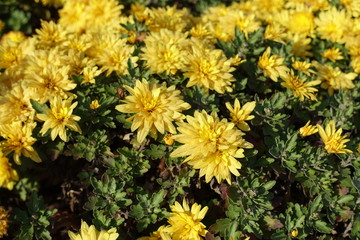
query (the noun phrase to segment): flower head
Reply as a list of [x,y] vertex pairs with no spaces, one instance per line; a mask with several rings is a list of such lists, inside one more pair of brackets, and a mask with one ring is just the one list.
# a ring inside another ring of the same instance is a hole
[[299,129],[299,132],[302,137],[308,136],[314,134],[318,132],[318,128],[316,126],[310,125],[310,121],[308,121],[304,126]]
[[227,108],[230,112],[230,114],[232,122],[236,124],[241,130],[245,131],[249,131],[250,129],[249,125],[244,121],[247,121],[252,119],[255,117],[252,115],[250,115],[253,110],[255,107],[256,103],[255,101],[246,103],[242,108],[240,105],[239,99],[235,99],[234,106],[233,108],[229,102],[225,103]]
[[[15,181],[18,181],[19,178],[17,172],[12,168],[8,158],[4,157],[2,152],[0,150],[0,187],[4,187],[12,191]],[[1,233],[0,236],[1,238]]]
[[233,60],[227,59],[225,55],[221,50],[215,49],[201,49],[193,47],[192,49],[192,53],[187,56],[184,71],[184,76],[188,77],[189,81],[186,86],[190,87],[196,84],[203,88],[207,90],[214,90],[219,93],[232,92],[231,83],[236,80],[231,73],[236,69],[232,67]]
[[235,128],[235,123],[229,123],[226,119],[220,120],[215,111],[210,116],[204,111],[200,112],[196,111],[194,117],[188,116],[186,117],[187,123],[183,122],[178,124],[178,130],[180,134],[173,136],[175,140],[183,144],[171,153],[171,157],[179,157],[188,156],[184,161],[196,169],[200,169],[200,176],[205,176],[205,181],[209,182],[214,176],[220,183],[224,178],[230,185],[231,181],[231,173],[237,176],[240,174],[237,169],[241,169],[241,163],[234,158],[244,158],[244,148],[251,148],[254,146],[250,143],[245,141],[242,137],[245,133]]
[[335,122],[336,121],[332,120],[326,125],[325,130],[324,130],[322,126],[318,124],[316,125],[318,129],[320,136],[322,140],[325,145],[325,150],[329,153],[350,153],[353,151],[344,148],[346,148],[345,142],[346,143],[351,140],[347,139],[346,138],[345,140],[346,136],[341,136],[342,130],[340,127],[337,131],[335,127]]
[[258,66],[263,70],[265,76],[270,78],[274,81],[277,82],[279,77],[283,78],[287,76],[287,72],[290,70],[283,64],[284,58],[281,58],[277,55],[272,55],[270,56],[271,51],[271,47],[268,47],[261,57],[260,55],[260,57],[258,62]]
[[343,59],[343,57],[341,53],[339,48],[329,48],[331,49],[327,49],[323,54],[322,52],[323,57],[327,58],[328,59],[333,62],[337,62],[335,61]]
[[20,157],[22,155],[31,159],[36,162],[42,162],[37,152],[32,146],[37,140],[31,136],[32,132],[36,125],[36,122],[29,122],[23,123],[18,121],[13,123],[9,124],[0,125],[0,135],[5,139],[0,142],[0,149],[4,154],[6,156],[12,152],[14,152],[13,156],[15,163],[19,165],[21,164]]
[[201,209],[201,205],[194,203],[190,208],[185,199],[184,198],[182,205],[176,201],[174,205],[170,206],[171,210],[171,215],[168,219],[168,223],[171,225],[169,231],[172,235],[172,240],[202,240],[201,236],[205,236],[206,232],[205,225],[200,221],[205,217],[208,207]]
[[135,114],[126,121],[133,121],[131,128],[131,131],[138,130],[137,141],[140,143],[144,141],[150,131],[156,139],[158,131],[163,134],[167,131],[171,133],[176,133],[176,130],[173,124],[173,121],[178,121],[183,119],[182,111],[190,108],[190,105],[182,100],[180,95],[180,91],[176,90],[174,86],[167,88],[165,83],[159,85],[155,83],[148,83],[145,79],[141,82],[137,80],[134,89],[128,86],[124,86],[131,95],[126,97],[123,104],[116,106],[116,110],[125,113],[130,113]]
[[68,230],[68,234],[70,238],[70,240],[115,240],[118,238],[119,234],[117,233],[115,228],[113,228],[109,230],[104,230],[98,231],[93,224],[92,226],[91,224],[90,228],[86,222],[82,220],[81,222],[81,226],[80,233],[76,234]]
[[0,238],[4,238],[2,237],[7,236],[7,232],[9,227],[9,222],[8,217],[9,219],[9,215],[8,211],[5,210],[4,207],[0,206]]
[[73,98],[69,98],[64,100],[59,97],[54,97],[50,102],[50,109],[47,109],[45,114],[42,113],[35,116],[41,121],[45,121],[43,126],[41,130],[40,129],[40,134],[44,135],[51,128],[51,138],[53,142],[58,135],[64,142],[68,141],[65,126],[76,132],[81,133],[80,127],[76,121],[80,121],[80,117],[72,114],[73,110],[77,106],[78,102],[72,103]]
[[305,97],[311,100],[316,100],[316,96],[315,94],[318,90],[312,86],[320,85],[321,81],[322,80],[318,80],[306,82],[302,79],[294,74],[293,70],[291,70],[290,74],[289,74],[284,78],[284,82],[281,85],[292,90],[294,96],[300,99],[300,101],[304,101]]

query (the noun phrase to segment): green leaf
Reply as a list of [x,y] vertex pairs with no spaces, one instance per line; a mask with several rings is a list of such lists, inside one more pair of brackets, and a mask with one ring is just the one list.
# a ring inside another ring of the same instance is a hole
[[134,205],[132,206],[131,207],[131,211],[129,213],[130,216],[133,217],[138,220],[144,217],[145,215],[143,208],[139,205]]
[[43,105],[40,104],[36,101],[32,99],[30,99],[30,102],[32,106],[36,111],[38,113],[46,114],[45,106],[46,106],[45,104]]
[[319,220],[315,222],[315,226],[314,226],[316,230],[322,233],[327,233],[327,234],[331,233],[332,228],[325,222],[324,222],[320,220]]
[[324,206],[321,204],[322,200],[322,195],[318,195],[314,200],[315,201],[312,201],[310,205],[309,212],[310,215],[317,211],[322,210],[320,209]]
[[159,205],[164,199],[165,193],[164,189],[161,189],[158,193],[154,194],[152,198],[152,205],[155,206],[159,206]]
[[353,200],[354,198],[354,196],[352,195],[345,195],[341,196],[338,200],[337,203],[341,204],[349,202]]
[[275,186],[276,182],[277,181],[273,180],[271,181],[270,181],[262,185],[261,187],[265,189],[265,190],[269,190],[273,188]]

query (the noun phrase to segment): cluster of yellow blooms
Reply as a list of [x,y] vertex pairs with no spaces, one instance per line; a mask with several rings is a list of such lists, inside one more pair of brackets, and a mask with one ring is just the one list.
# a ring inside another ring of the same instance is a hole
[[[141,237],[137,240],[201,240],[205,235],[207,231],[205,228],[206,226],[200,221],[205,217],[208,207],[201,208],[201,205],[195,203],[190,207],[184,198],[182,205],[178,202],[171,206],[170,208],[172,212],[168,220],[169,225],[159,227],[159,229],[147,237]],[[115,228],[108,230],[104,230],[98,231],[94,225],[89,226],[85,221],[81,221],[81,230],[77,234],[70,231],[68,233],[70,240],[114,240],[118,238],[119,234],[117,233]]]

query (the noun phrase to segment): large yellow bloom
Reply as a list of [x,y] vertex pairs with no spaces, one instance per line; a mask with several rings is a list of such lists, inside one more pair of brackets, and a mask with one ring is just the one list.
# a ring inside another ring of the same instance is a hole
[[207,90],[214,90],[219,93],[232,92],[231,83],[236,80],[231,73],[236,69],[232,67],[233,61],[226,58],[225,54],[221,50],[215,49],[201,49],[194,47],[192,49],[192,53],[186,57],[186,64],[184,70],[184,76],[189,77],[189,81],[186,87],[190,87],[196,84],[203,88]]
[[78,102],[72,103],[70,102],[74,99],[70,98],[63,100],[59,97],[54,97],[50,102],[50,109],[46,109],[46,114],[36,114],[38,119],[45,122],[40,132],[43,136],[51,128],[51,139],[54,140],[58,135],[63,141],[67,142],[67,136],[65,127],[67,127],[74,131],[75,131],[81,134],[81,130],[80,127],[76,121],[80,121],[80,116],[72,115],[73,109],[77,106]]
[[204,218],[208,208],[207,206],[202,209],[200,204],[195,203],[191,206],[191,210],[184,198],[182,206],[176,201],[174,205],[170,206],[172,212],[170,217],[168,218],[168,222],[171,226],[168,231],[172,234],[172,240],[202,240],[201,236],[205,236],[206,232],[205,225],[200,221]]
[[226,119],[220,120],[215,111],[209,116],[204,110],[201,112],[195,111],[194,117],[188,116],[186,117],[187,123],[183,122],[179,123],[178,131],[181,133],[172,137],[177,141],[184,144],[171,153],[171,157],[178,157],[189,156],[184,160],[195,169],[200,169],[200,176],[205,176],[205,181],[209,182],[214,176],[220,183],[224,178],[230,185],[231,181],[231,173],[237,176],[240,174],[237,169],[241,169],[241,163],[234,158],[244,158],[244,148],[251,148],[254,146],[250,143],[245,141],[242,137],[244,133],[236,128],[234,123],[229,123]]
[[270,78],[274,81],[277,82],[279,77],[284,78],[287,76],[287,72],[290,70],[283,64],[284,58],[282,58],[277,55],[272,55],[270,56],[271,51],[271,47],[268,47],[261,57],[260,55],[260,57],[258,62],[258,66],[263,70],[265,76]]
[[174,86],[167,88],[165,83],[159,86],[157,83],[148,83],[145,79],[141,82],[136,80],[136,86],[132,88],[128,86],[124,86],[131,95],[126,97],[123,104],[116,106],[116,110],[125,113],[132,113],[136,114],[126,120],[129,121],[133,121],[131,128],[131,132],[138,129],[137,140],[140,143],[144,141],[150,131],[155,138],[157,137],[157,132],[164,133],[167,131],[171,133],[176,133],[176,130],[173,124],[173,121],[179,121],[185,117],[179,112],[190,108],[190,105],[182,100],[180,95],[180,91],[176,90]]
[[351,140],[347,139],[346,138],[345,140],[346,136],[341,136],[342,131],[342,127],[337,130],[336,130],[335,126],[335,122],[336,121],[332,120],[326,125],[325,130],[324,130],[322,126],[318,124],[316,125],[318,129],[318,131],[322,140],[325,145],[325,150],[329,153],[350,153],[353,151],[344,148],[346,148],[345,142],[346,143],[350,141]]
[[143,51],[142,58],[144,60],[146,60],[146,67],[150,68],[151,72],[159,74],[164,72],[167,74],[175,74],[179,70],[183,68],[184,64],[184,58],[186,54],[184,50],[187,42],[186,37],[188,35],[180,32],[174,32],[167,29],[162,29],[158,32],[154,32],[144,40],[145,46],[142,50]]
[[21,164],[20,156],[23,155],[30,158],[36,162],[42,162],[38,154],[32,146],[36,141],[36,139],[32,137],[32,130],[35,128],[36,124],[35,122],[29,122],[23,123],[18,121],[10,124],[0,125],[0,135],[6,140],[0,141],[0,149],[4,154],[6,156],[12,152],[14,152],[13,157],[16,164]]
[[[0,151],[0,187],[4,187],[12,191],[15,181],[18,181],[19,178],[17,172],[12,168],[8,158],[4,157],[2,151]],[[1,233],[0,236],[1,238]]]
[[92,226],[91,224],[90,228],[86,222],[82,220],[81,222],[81,226],[80,233],[76,234],[68,230],[68,234],[70,238],[70,240],[115,240],[118,238],[119,234],[117,233],[115,228],[113,228],[109,230],[104,230],[98,231],[93,224]]

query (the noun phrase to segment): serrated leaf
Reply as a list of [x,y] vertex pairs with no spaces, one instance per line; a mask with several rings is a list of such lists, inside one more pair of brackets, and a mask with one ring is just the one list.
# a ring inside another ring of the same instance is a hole
[[154,194],[152,198],[152,204],[155,208],[155,206],[159,206],[159,205],[164,199],[165,192],[164,189],[161,189],[158,193]]
[[144,217],[145,215],[143,208],[139,205],[135,205],[131,206],[131,211],[129,213],[130,216],[138,220]]
[[321,209],[323,205],[321,204],[322,200],[322,195],[318,195],[311,203],[310,205],[309,212],[310,215],[317,211],[321,210]]
[[354,196],[352,195],[345,195],[341,196],[338,200],[337,203],[341,204],[349,202],[353,200],[354,198]]

